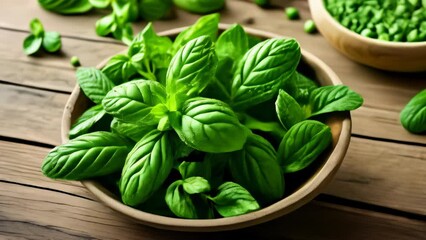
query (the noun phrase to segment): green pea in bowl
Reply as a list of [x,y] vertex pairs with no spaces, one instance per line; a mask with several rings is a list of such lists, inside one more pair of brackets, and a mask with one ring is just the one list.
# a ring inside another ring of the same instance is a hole
[[[340,23],[327,11],[324,0],[309,0],[309,4],[312,17],[319,31],[332,46],[347,57],[359,63],[379,69],[398,72],[419,72],[426,71],[426,41],[412,42],[402,42],[381,40],[364,36],[362,35],[369,35],[371,32],[367,30],[361,35],[345,27]],[[397,33],[392,34],[384,34],[382,38],[394,38]],[[372,21],[372,17],[367,17],[368,21]],[[361,20],[357,18],[355,21]]]
[[[349,144],[351,132],[351,120],[349,111],[343,111],[323,115],[322,120],[330,129],[331,144],[325,150],[313,163],[301,171],[287,175],[284,197],[255,211],[249,212],[242,215],[212,219],[186,219],[159,215],[125,205],[117,192],[111,189],[111,183],[97,179],[85,180],[81,181],[84,186],[103,203],[118,212],[131,218],[140,223],[157,228],[170,230],[200,232],[220,231],[238,229],[251,226],[269,221],[287,214],[306,204],[319,194],[332,179],[343,160]],[[340,80],[332,70],[322,61],[310,53],[302,50],[302,56],[297,71],[316,81],[321,86],[341,84]],[[62,121],[62,142],[67,144],[71,126],[81,114],[93,104],[85,95],[77,84],[71,95],[64,110]],[[271,33],[246,28],[246,32],[250,36],[265,39],[280,37]],[[174,38],[186,28],[181,28],[163,32],[158,35]],[[222,32],[231,26],[220,24],[218,29]],[[97,67],[100,68],[106,65],[106,60]]]

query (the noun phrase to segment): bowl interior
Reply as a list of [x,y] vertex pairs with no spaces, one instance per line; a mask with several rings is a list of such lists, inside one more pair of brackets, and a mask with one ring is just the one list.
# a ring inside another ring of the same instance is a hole
[[[235,217],[214,219],[198,220],[183,219],[156,215],[132,208],[121,203],[119,196],[108,181],[92,180],[81,181],[93,194],[108,206],[144,224],[158,228],[182,231],[215,231],[237,229],[265,222],[281,216],[298,208],[314,198],[331,179],[340,165],[346,152],[350,140],[351,122],[349,112],[342,112],[328,115],[322,119],[331,127],[333,139],[332,145],[312,164],[307,168],[299,172],[286,175],[286,194],[283,199],[258,211]],[[302,50],[302,58],[297,70],[315,80],[321,85],[336,85],[341,83],[337,76],[320,60],[308,52]],[[68,132],[72,123],[92,104],[77,85],[65,107],[62,124],[62,142],[68,142]],[[262,39],[280,37],[270,33],[245,28],[248,34]],[[161,35],[175,37],[183,28],[162,32]],[[230,26],[221,23],[220,27],[222,31]],[[106,60],[97,67],[102,67]]]

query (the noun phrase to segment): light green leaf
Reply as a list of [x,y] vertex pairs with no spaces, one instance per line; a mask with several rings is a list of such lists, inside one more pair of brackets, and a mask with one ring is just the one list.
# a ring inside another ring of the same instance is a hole
[[176,112],[170,112],[169,116],[172,126],[176,131],[183,142],[195,149],[206,152],[216,153],[236,151],[242,148],[247,138],[248,131],[244,126],[240,124],[238,119],[234,112],[230,109],[228,105],[218,100],[203,98],[192,98],[185,102],[182,109],[182,113]]
[[38,38],[31,34],[26,38],[25,39],[23,43],[23,47],[24,51],[27,55],[31,55],[36,53],[40,48],[42,44],[42,40],[44,40],[40,37],[38,37]]
[[291,127],[282,140],[279,146],[278,153],[278,161],[284,173],[289,173],[298,171],[303,169],[310,165],[330,144],[332,140],[331,128],[320,122],[312,120],[305,120]]
[[280,89],[278,97],[275,103],[277,115],[281,123],[285,130],[289,130],[292,126],[299,122],[303,121],[306,117],[305,118],[304,112],[300,106],[296,101],[294,98],[284,91]]
[[89,0],[90,3],[93,7],[98,8],[106,8],[111,4],[111,0]]
[[102,71],[115,85],[119,85],[130,80],[136,73],[136,69],[130,64],[128,64],[130,61],[129,57],[125,55],[120,54],[114,56],[110,59],[108,61],[104,68],[103,67]]
[[125,162],[125,159],[130,150],[129,144],[117,135],[109,132],[94,132],[83,135],[71,140],[67,143],[54,148],[46,157],[42,166],[42,171],[45,176],[56,179],[77,180],[87,179],[110,174],[121,170]]
[[205,179],[201,177],[197,176],[193,176],[195,177],[191,177],[184,179],[182,185],[185,192],[189,194],[194,194],[205,193],[210,191],[210,186],[209,182]]
[[54,52],[59,51],[62,45],[61,42],[61,35],[57,32],[45,32],[42,44],[45,50],[49,52]]
[[115,27],[116,27],[115,22],[115,18],[113,14],[108,14],[110,15],[105,16],[100,19],[96,21],[95,27],[97,35],[102,36],[106,36],[111,33],[112,33]]
[[77,81],[80,87],[86,96],[96,104],[100,104],[105,96],[114,86],[111,80],[106,77],[101,71],[95,68],[79,67],[76,72]]
[[413,133],[419,133],[426,132],[426,88],[415,95],[403,109],[400,115],[400,120],[404,128]]
[[35,18],[36,19],[31,20],[30,25],[30,31],[34,36],[38,38],[39,37],[43,37],[44,33],[44,29],[42,24],[39,19]]
[[250,212],[260,209],[260,206],[250,193],[246,189],[239,185],[235,183],[231,182],[226,182],[219,186],[218,190],[218,194],[214,197],[208,198],[214,202],[214,206],[221,216],[225,217],[229,217],[241,215]]
[[156,125],[147,125],[139,124],[141,125],[136,124],[123,122],[119,120],[116,118],[114,118],[111,123],[111,128],[112,132],[129,138],[136,142],[138,142],[146,135],[151,131],[156,129]]

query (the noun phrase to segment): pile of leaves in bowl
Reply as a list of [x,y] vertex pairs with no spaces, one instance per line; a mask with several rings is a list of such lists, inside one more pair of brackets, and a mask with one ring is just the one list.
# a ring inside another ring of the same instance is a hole
[[331,144],[332,138],[330,127],[318,120],[325,114],[337,111],[346,111],[358,108],[364,99],[344,85],[321,87],[297,71],[301,54],[298,42],[291,38],[275,38],[262,41],[247,35],[241,26],[235,24],[218,36],[219,14],[203,16],[192,26],[181,32],[174,40],[156,35],[150,23],[133,41],[125,54],[114,55],[102,69],[90,68],[79,68],[76,74],[79,86],[84,93],[94,104],[77,119],[69,133],[70,141],[55,148],[47,155],[42,166],[43,173],[50,178],[72,180],[92,179],[101,177],[113,191],[117,192],[124,204],[152,213],[183,218],[210,218],[235,216],[258,210],[282,199],[286,193],[285,175],[307,168]]

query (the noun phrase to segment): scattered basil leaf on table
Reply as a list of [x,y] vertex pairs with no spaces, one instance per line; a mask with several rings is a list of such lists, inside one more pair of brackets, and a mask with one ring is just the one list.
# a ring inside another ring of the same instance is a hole
[[42,44],[44,49],[49,52],[54,52],[58,51],[61,47],[61,37],[59,33],[57,32],[45,32]]
[[289,173],[299,171],[307,167],[329,146],[332,140],[332,136],[330,127],[318,121],[310,120],[306,120],[296,124],[290,128],[283,138],[278,149],[277,158],[280,165],[284,173]]
[[173,166],[173,151],[169,143],[169,133],[165,132],[161,132],[157,130],[153,130],[142,138],[134,147],[130,153],[129,153],[122,171],[122,176],[120,180],[120,190],[122,195],[122,199],[125,204],[132,206],[138,205],[146,201],[154,192],[158,190],[163,183],[167,178]]
[[226,182],[219,186],[217,190],[218,194],[216,196],[208,198],[214,203],[215,208],[221,216],[226,217],[236,216],[240,215],[260,209],[260,206],[250,193],[245,189],[241,186],[235,183],[231,182]]
[[43,26],[39,19],[35,18],[30,23],[30,32],[36,37],[43,37],[45,31]]
[[45,32],[42,24],[39,19],[36,18],[30,21],[30,30],[31,34],[27,37],[25,39],[23,43],[23,47],[24,51],[27,55],[32,55],[39,51],[42,47],[48,52],[54,52],[58,51],[61,47],[61,35],[57,32]]
[[43,38],[34,36],[35,35],[28,35],[30,36],[26,37],[23,43],[24,52],[28,55],[30,55],[34,54],[41,48],[42,44]]
[[96,104],[100,104],[106,95],[114,86],[112,82],[106,75],[96,68],[91,68],[81,67],[77,69],[76,74],[77,81],[80,87],[86,96]]
[[130,150],[129,143],[117,135],[109,132],[100,132],[87,133],[69,141],[69,142],[55,148],[48,154],[44,160],[42,167],[43,174],[51,178],[58,179],[75,180],[79,180],[107,175],[121,170],[125,162],[125,159]]
[[400,115],[400,120],[403,127],[407,130],[413,133],[421,133],[426,132],[426,89],[416,94],[407,104],[401,112]]

